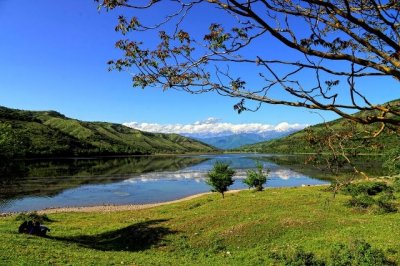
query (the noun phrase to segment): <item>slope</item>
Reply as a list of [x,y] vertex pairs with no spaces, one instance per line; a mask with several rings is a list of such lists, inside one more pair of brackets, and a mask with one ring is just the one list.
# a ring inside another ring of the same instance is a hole
[[157,134],[145,132],[129,128],[119,124],[108,123],[104,122],[85,122],[68,118],[58,112],[52,111],[29,111],[17,110],[4,107],[0,107],[0,155],[7,155],[12,157],[19,156],[58,156],[136,154],[184,153],[197,152],[210,152],[215,151],[215,148],[195,140],[175,134]]

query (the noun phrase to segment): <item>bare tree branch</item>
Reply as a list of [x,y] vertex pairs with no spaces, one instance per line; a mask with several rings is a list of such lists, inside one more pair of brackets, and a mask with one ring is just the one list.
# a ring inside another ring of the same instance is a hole
[[[255,111],[264,103],[331,111],[343,117],[362,124],[380,123],[400,126],[400,102],[393,102],[383,105],[376,104],[365,95],[365,88],[357,88],[358,80],[368,77],[380,78],[393,77],[393,90],[399,89],[400,71],[400,2],[389,0],[361,0],[357,1],[341,0],[254,0],[250,1],[228,0],[172,0],[166,1],[150,0],[146,1],[120,0],[96,0],[102,8],[109,10],[120,8],[134,11],[136,15],[168,5],[163,18],[151,25],[144,25],[134,16],[129,20],[121,16],[116,30],[124,34],[136,31],[159,31],[159,45],[151,49],[139,40],[121,40],[115,45],[125,53],[120,59],[109,62],[111,69],[132,73],[133,85],[145,88],[151,86],[182,90],[194,94],[214,91],[224,96],[237,97],[241,101],[235,106],[237,111]],[[213,23],[213,18],[204,14],[204,19],[209,21],[209,31],[200,33],[191,33],[185,30],[185,24],[190,20],[192,13],[205,6],[220,15],[224,24]],[[294,60],[278,53],[260,54],[255,56],[251,52],[254,48],[267,47],[271,40],[279,43],[288,50],[296,53]],[[236,65],[253,69],[258,76],[244,77],[240,72],[234,70]],[[244,104],[244,98],[258,103],[257,108],[250,108]],[[279,88],[282,91],[280,98],[270,96],[270,92]],[[361,116],[353,113],[357,111],[366,111],[365,115]],[[314,83],[310,86],[310,76]]]

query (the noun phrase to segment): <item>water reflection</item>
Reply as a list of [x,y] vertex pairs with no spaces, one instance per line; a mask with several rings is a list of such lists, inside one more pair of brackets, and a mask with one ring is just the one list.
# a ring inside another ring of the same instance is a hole
[[105,158],[99,159],[87,158],[67,160],[15,161],[1,167],[8,168],[0,175],[0,212],[26,211],[57,207],[74,206],[86,206],[106,204],[137,204],[157,202],[172,200],[199,193],[209,191],[210,187],[204,183],[207,172],[217,160],[228,161],[237,172],[234,177],[236,181],[230,189],[241,189],[246,187],[241,181],[246,175],[246,171],[251,168],[255,168],[255,162],[258,161],[271,170],[267,187],[298,186],[305,184],[323,184],[327,181],[316,179],[297,171],[281,166],[275,162],[267,155],[230,154],[226,155],[168,156],[149,156],[121,158]]
[[270,174],[284,180],[287,180],[291,178],[302,178],[306,177],[306,176],[291,170],[287,169],[278,169],[276,170],[271,172]]
[[41,196],[50,196],[55,195],[66,189],[77,187],[88,184],[105,184],[120,181],[142,173],[158,171],[175,171],[193,165],[200,163],[208,159],[197,157],[160,156],[142,156],[138,157],[112,158],[88,158],[56,160],[27,160],[4,162],[0,164],[0,199],[4,199],[30,195]]

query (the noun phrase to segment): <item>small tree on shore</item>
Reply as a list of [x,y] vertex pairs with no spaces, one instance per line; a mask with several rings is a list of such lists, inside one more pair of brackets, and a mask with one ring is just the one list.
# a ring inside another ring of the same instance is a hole
[[264,189],[263,186],[267,181],[269,179],[267,178],[270,171],[269,169],[263,170],[263,165],[259,162],[257,162],[256,167],[257,165],[257,170],[255,170],[251,169],[247,171],[247,177],[243,181],[244,184],[248,185],[249,188],[255,188],[255,191],[261,191]]
[[228,187],[232,185],[234,183],[233,178],[232,178],[235,173],[236,172],[232,169],[231,169],[228,163],[217,161],[214,165],[212,169],[207,173],[207,176],[206,183],[212,187],[212,191],[221,193],[223,198],[224,198],[224,194],[228,189]]

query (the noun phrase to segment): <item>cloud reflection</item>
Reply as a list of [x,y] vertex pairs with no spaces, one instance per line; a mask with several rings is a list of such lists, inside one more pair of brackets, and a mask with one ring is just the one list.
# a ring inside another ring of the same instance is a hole
[[[162,180],[176,181],[188,179],[186,180],[194,180],[197,182],[201,182],[205,181],[207,173],[206,171],[179,171],[177,172],[155,172],[143,174],[129,179],[122,181],[128,183],[133,183],[144,182],[142,183],[151,182],[156,182]],[[291,170],[287,169],[278,169],[270,172],[269,177],[282,179],[287,180],[291,178],[304,178],[305,176],[301,174]],[[233,178],[236,179],[242,179],[246,178],[247,173],[247,169],[236,169],[235,168],[236,172]]]
[[296,172],[289,169],[277,169],[279,170],[271,171],[270,176],[277,177],[284,180],[287,180],[291,178],[304,178],[305,176],[301,174]]

